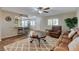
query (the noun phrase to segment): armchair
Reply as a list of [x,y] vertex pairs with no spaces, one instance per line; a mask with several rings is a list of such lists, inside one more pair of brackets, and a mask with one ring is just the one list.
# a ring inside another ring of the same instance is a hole
[[48,30],[48,35],[55,38],[59,38],[59,37],[61,34],[62,30],[61,26],[52,26],[52,29],[50,30]]

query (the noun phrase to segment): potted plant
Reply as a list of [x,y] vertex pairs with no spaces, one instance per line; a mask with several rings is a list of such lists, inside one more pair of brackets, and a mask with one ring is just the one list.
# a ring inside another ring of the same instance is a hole
[[77,26],[78,22],[78,21],[77,17],[72,17],[74,18],[69,18],[65,19],[65,21],[66,25],[70,28],[68,29],[72,29]]

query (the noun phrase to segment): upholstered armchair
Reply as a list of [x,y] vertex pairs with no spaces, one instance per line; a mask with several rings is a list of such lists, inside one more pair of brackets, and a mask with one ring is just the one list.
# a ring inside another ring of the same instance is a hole
[[50,30],[48,30],[48,35],[55,38],[59,38],[59,36],[60,36],[62,31],[62,27],[60,26],[52,26],[52,29]]

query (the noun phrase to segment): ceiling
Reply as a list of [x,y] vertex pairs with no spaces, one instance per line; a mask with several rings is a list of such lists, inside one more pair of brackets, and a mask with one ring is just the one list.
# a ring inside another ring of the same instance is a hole
[[71,12],[75,12],[77,9],[77,7],[49,7],[52,9],[47,10],[50,12],[48,13],[43,13],[39,14],[38,11],[34,10],[35,7],[1,7],[0,9],[7,11],[13,12],[26,15],[41,16],[48,16],[55,15],[63,13]]

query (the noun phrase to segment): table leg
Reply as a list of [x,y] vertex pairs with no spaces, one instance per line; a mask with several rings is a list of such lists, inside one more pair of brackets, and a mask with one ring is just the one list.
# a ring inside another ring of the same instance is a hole
[[40,46],[40,38],[38,38],[39,48]]

